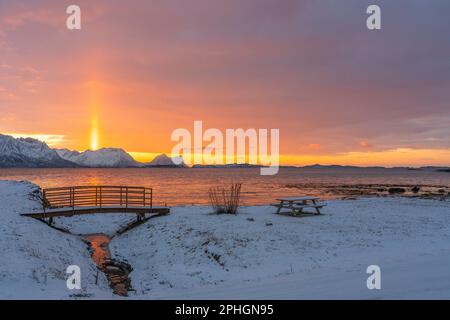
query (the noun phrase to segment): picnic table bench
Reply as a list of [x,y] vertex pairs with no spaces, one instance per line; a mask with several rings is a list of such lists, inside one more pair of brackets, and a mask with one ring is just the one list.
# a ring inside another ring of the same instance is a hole
[[[276,204],[272,204],[270,205],[278,208],[276,214],[281,214],[283,213],[293,215],[310,214],[319,215],[321,214],[320,210],[327,204],[319,203],[318,202],[320,199],[316,197],[304,196],[300,197],[287,197],[275,199],[280,202]],[[307,208],[311,208],[315,209],[315,213],[306,212],[302,210],[307,209]],[[281,209],[289,209],[289,211],[282,212]]]

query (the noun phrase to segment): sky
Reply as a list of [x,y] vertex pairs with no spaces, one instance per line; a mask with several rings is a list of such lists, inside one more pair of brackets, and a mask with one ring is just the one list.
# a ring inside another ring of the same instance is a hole
[[[395,1],[357,0],[121,0],[72,1],[50,0],[16,1],[0,0],[0,133],[18,136],[32,136],[46,141],[49,145],[77,150],[105,147],[121,147],[140,160],[150,160],[155,154],[170,153],[175,143],[169,138],[176,128],[193,129],[193,121],[201,120],[205,128],[279,129],[282,164],[332,164],[397,166],[450,165],[450,25],[448,0],[399,0]],[[66,29],[66,7],[70,4],[80,5],[82,15],[82,30]],[[371,3],[381,6],[382,29],[374,31],[366,28],[366,9]]]

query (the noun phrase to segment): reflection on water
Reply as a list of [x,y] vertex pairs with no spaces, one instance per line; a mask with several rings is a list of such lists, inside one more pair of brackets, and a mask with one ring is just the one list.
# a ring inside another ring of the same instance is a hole
[[129,266],[123,267],[121,266],[126,264],[111,259],[110,253],[107,245],[110,243],[110,238],[103,234],[95,234],[86,236],[84,237],[90,244],[93,260],[101,271],[105,273],[112,289],[114,293],[123,296],[127,296],[130,288],[130,281],[127,274],[131,271]]
[[211,186],[237,182],[243,183],[243,205],[267,204],[272,202],[275,197],[301,194],[318,195],[324,198],[329,198],[334,196],[327,193],[326,186],[373,184],[450,186],[450,173],[421,170],[391,169],[343,169],[325,168],[317,169],[295,168],[281,168],[279,174],[272,176],[261,176],[256,168],[225,169],[155,168],[127,168],[121,169],[75,168],[65,169],[0,169],[0,179],[23,180],[29,180],[44,188],[51,187],[86,185],[126,185],[152,187],[154,191],[155,204],[179,205],[202,204],[208,204],[208,190]]
[[92,251],[92,258],[96,265],[101,269],[103,269],[105,260],[110,257],[110,255],[108,247],[110,240],[111,239],[107,236],[102,234],[97,234],[93,235],[89,235],[84,238],[89,241]]
[[90,177],[89,180],[89,181],[87,185],[97,185],[101,184],[99,182],[99,175],[94,175]]

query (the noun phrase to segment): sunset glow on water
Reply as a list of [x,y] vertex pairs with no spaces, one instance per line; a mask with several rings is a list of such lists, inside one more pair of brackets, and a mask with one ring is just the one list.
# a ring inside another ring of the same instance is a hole
[[[85,185],[120,185],[141,186],[153,188],[154,204],[159,205],[176,205],[209,204],[208,190],[211,186],[220,185],[226,185],[233,182],[242,182],[243,204],[247,205],[262,204],[269,204],[278,196],[305,194],[318,195],[324,198],[336,198],[333,194],[327,195],[324,190],[326,186],[361,185],[413,185],[450,186],[450,174],[445,172],[422,171],[401,169],[323,169],[281,168],[279,174],[272,176],[260,176],[259,169],[218,169],[162,168],[80,169],[6,169],[0,170],[0,179],[24,179],[32,181],[43,188]],[[291,188],[292,184],[306,187],[304,188]]]

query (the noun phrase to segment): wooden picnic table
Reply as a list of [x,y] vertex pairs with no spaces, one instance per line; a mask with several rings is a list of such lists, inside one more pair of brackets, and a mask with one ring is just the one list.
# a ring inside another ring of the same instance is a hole
[[316,216],[321,214],[320,210],[326,205],[318,203],[319,199],[318,197],[304,196],[298,197],[285,197],[276,199],[280,203],[271,205],[278,208],[276,214],[282,214],[281,209],[289,209],[289,211],[283,213],[288,213],[293,215],[308,214],[308,212],[302,211],[306,208],[314,208],[316,211]]

